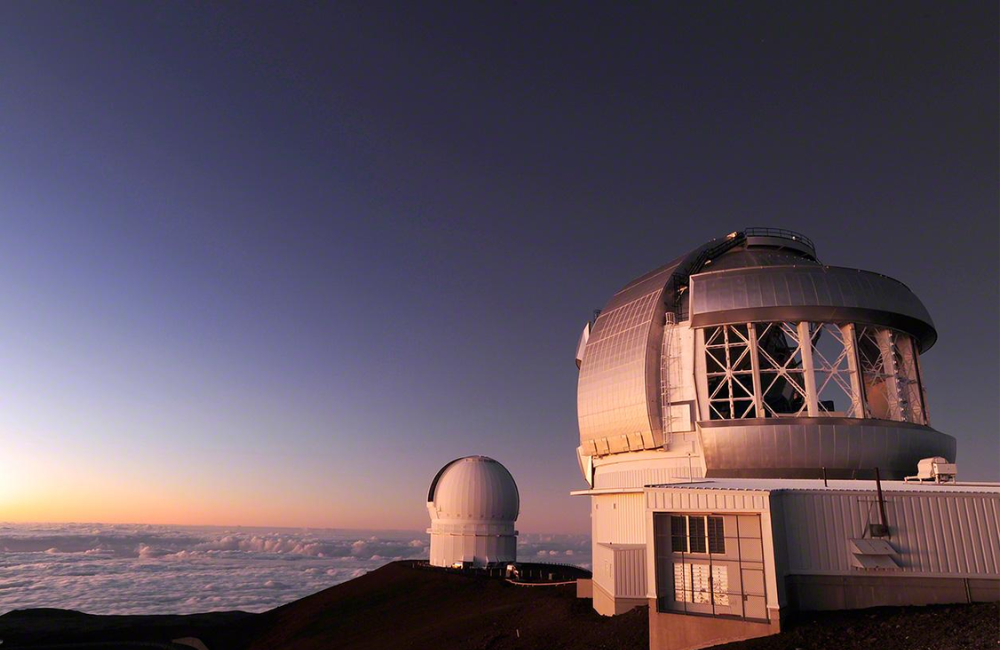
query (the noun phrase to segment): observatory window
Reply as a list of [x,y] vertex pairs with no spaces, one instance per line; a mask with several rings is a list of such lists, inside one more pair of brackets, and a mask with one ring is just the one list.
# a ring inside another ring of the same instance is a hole
[[671,519],[671,548],[673,552],[688,553],[703,553],[725,554],[725,544],[723,518],[715,516],[695,516],[673,515]]
[[739,419],[756,417],[754,394],[754,362],[751,343],[750,325],[735,325],[717,327],[707,333],[705,348],[710,410],[712,419]]
[[809,323],[818,415],[824,416],[857,418],[862,416],[860,401],[856,396],[856,372],[851,372],[855,362],[851,357],[853,351],[852,338],[853,334],[851,325],[841,326],[829,323]]
[[709,552],[713,554],[725,554],[725,541],[723,519],[722,517],[718,517],[708,516],[708,542]]
[[689,553],[705,553],[707,548],[706,540],[705,517],[688,517],[689,549]]
[[728,567],[724,565],[712,565],[712,577],[711,581],[713,594],[713,599],[715,604],[725,607],[730,606],[729,596]]
[[[730,617],[767,621],[766,598],[764,587],[764,561],[762,529],[758,515],[718,514],[691,514],[655,512],[653,516],[657,611]],[[697,544],[702,547],[701,555],[694,555]]]
[[671,547],[673,552],[688,552],[687,535],[687,526],[686,517],[682,516],[671,516]]
[[911,336],[888,328],[864,325],[802,322],[761,322],[705,328],[704,335],[705,381],[701,389],[706,391],[709,418],[713,420],[760,418],[824,417],[884,419],[927,424],[926,401],[920,377],[918,350]]
[[803,351],[800,338],[800,329],[796,323],[783,322],[756,324],[757,342],[760,364],[761,398],[765,417],[801,416],[807,407],[807,398],[803,364]]
[[922,424],[927,422],[924,410],[924,402],[919,374],[917,350],[911,337],[891,329],[871,326],[858,327],[857,342],[859,363],[864,387],[864,415],[870,418],[904,421]]

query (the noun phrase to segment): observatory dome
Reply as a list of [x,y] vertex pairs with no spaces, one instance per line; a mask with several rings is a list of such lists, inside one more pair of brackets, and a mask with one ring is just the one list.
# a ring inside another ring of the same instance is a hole
[[427,506],[431,520],[431,564],[438,566],[484,566],[497,563],[511,562],[516,559],[516,534],[514,523],[519,513],[519,494],[512,475],[504,466],[495,460],[484,456],[471,456],[454,460],[444,466],[433,479],[428,494]]
[[626,284],[585,326],[577,347],[580,467],[592,488],[618,487],[700,477],[789,478],[821,477],[872,478],[879,467],[883,477],[900,478],[912,473],[919,459],[938,455],[954,461],[955,439],[931,428],[919,359],[938,339],[935,325],[921,300],[903,283],[878,273],[822,264],[812,241],[801,233],[771,228],[747,228],[709,242]]

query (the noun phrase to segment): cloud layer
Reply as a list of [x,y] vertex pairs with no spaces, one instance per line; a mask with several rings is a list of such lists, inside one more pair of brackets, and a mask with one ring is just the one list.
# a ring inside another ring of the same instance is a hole
[[[264,611],[350,579],[394,560],[427,558],[429,541],[427,533],[408,531],[360,531],[99,525],[0,525],[0,614],[20,608],[49,607],[75,609],[97,614],[129,614],[188,613],[225,610]],[[518,559],[590,566],[589,537],[581,535],[521,535],[518,544]]]

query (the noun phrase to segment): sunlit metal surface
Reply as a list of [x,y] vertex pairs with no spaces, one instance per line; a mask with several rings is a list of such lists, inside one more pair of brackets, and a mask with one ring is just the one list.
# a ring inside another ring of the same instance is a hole
[[660,346],[665,311],[663,291],[675,268],[674,263],[631,284],[614,296],[598,317],[591,332],[581,364],[578,389],[578,411],[581,440],[621,439],[630,435],[646,438],[653,447],[662,437],[659,397],[660,391]]
[[937,337],[932,319],[921,301],[905,285],[884,275],[853,269],[806,264],[798,266],[748,268],[706,272],[691,276],[691,322],[694,327],[753,321],[807,320],[817,322],[851,322],[884,325],[910,333],[919,340],[921,353],[931,348]]
[[[629,283],[608,302],[588,333],[586,328],[577,347],[580,442],[576,455],[591,491],[595,609],[602,613],[619,613],[634,605],[635,588],[647,578],[645,569],[629,559],[621,544],[644,543],[648,536],[646,513],[628,507],[643,487],[655,483],[694,481],[707,477],[794,478],[868,478],[880,470],[882,478],[901,478],[914,473],[921,458],[938,456],[955,460],[956,440],[930,427],[919,358],[937,339],[933,323],[921,301],[903,284],[876,273],[821,265],[809,237],[782,229],[747,229],[722,236]],[[724,575],[711,575],[721,585]]]
[[[954,439],[928,427],[895,426],[905,424],[928,425],[926,399],[917,357],[937,339],[932,319],[921,301],[903,284],[878,273],[821,265],[811,240],[798,233],[772,229],[746,229],[713,240],[629,283],[610,300],[576,349],[580,370],[578,392],[581,467],[593,484],[605,485],[610,471],[624,480],[628,470],[584,462],[584,458],[627,457],[646,450],[662,452],[645,472],[679,477],[742,470],[759,475],[767,470],[767,460],[743,466],[707,449],[709,437],[719,445],[721,433],[707,431],[710,423],[733,420],[760,422],[757,429],[732,430],[795,439],[774,442],[751,451],[782,454],[782,445],[807,444],[812,453],[798,465],[775,458],[773,475],[821,467],[848,473],[878,465],[892,468],[893,476],[911,472],[922,454],[954,458]],[[734,438],[737,455],[746,452]],[[850,420],[850,428],[833,424]]]
[[753,477],[820,478],[825,470],[830,478],[871,478],[875,467],[879,467],[883,477],[900,479],[912,472],[920,459],[938,455],[954,460],[956,451],[956,439],[929,427],[905,423],[854,419],[827,419],[797,418],[793,421],[759,420],[736,420],[703,422],[700,429],[709,477]]
[[434,477],[429,490],[427,506],[431,521],[430,561],[432,565],[446,567],[458,563],[480,566],[516,560],[516,531],[513,525],[519,514],[519,494],[512,475],[501,463],[484,456],[471,456],[450,461]]

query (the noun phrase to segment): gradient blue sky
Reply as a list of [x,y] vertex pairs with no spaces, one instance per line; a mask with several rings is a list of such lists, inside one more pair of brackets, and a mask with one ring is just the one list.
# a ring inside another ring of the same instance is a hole
[[924,300],[939,327],[940,342],[922,359],[934,426],[958,437],[961,478],[1000,480],[998,397],[998,60],[995,3],[930,4],[802,3],[617,5],[342,4],[46,3],[6,2],[0,13],[0,519],[403,528],[426,527],[426,485],[444,462],[470,452],[491,455],[510,467],[523,493],[522,531],[587,531],[587,504],[567,494],[583,484],[577,468],[574,346],[584,320],[628,280],[711,238],[748,225],[788,226],[814,238],[823,262],[884,272],[905,282]]

